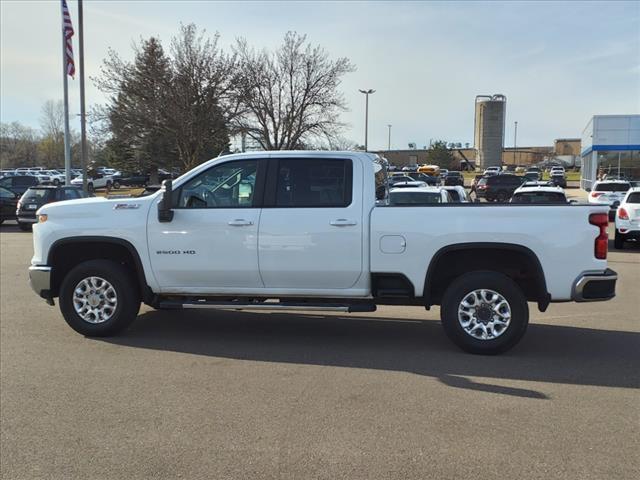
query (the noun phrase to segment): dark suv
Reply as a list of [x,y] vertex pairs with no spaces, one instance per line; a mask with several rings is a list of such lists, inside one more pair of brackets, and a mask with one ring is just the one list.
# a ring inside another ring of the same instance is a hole
[[14,175],[0,178],[0,186],[8,189],[14,192],[19,195],[21,195],[29,189],[30,187],[38,185],[38,181],[37,177],[28,175]]
[[459,185],[464,187],[464,178],[461,173],[462,172],[456,171],[450,171],[445,175],[444,182],[444,186],[455,186]]
[[505,202],[510,199],[513,193],[523,183],[523,177],[510,174],[501,174],[493,176],[482,178],[478,183],[476,190],[476,194],[478,198],[484,198],[490,202],[496,201],[501,202]]
[[20,199],[17,205],[17,209],[16,214],[19,227],[25,231],[30,230],[32,225],[37,222],[36,211],[45,204],[59,201],[83,198],[87,196],[79,186],[41,186],[29,188]]

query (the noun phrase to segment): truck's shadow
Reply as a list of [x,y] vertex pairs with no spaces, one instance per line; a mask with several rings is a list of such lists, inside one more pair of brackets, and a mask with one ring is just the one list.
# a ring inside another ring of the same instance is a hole
[[[546,393],[531,389],[500,386],[510,380],[628,388],[637,388],[640,383],[638,368],[640,364],[640,333],[532,324],[522,342],[509,353],[493,357],[466,355],[451,344],[437,321],[399,321],[395,319],[345,317],[185,310],[181,311],[152,311],[140,315],[132,328],[121,336],[104,340],[111,343],[132,347],[181,352],[198,355],[245,360],[374,369],[407,372],[436,378],[452,387],[542,399],[548,398]],[[487,378],[497,379],[497,384],[492,384]],[[479,381],[467,377],[485,377]]]

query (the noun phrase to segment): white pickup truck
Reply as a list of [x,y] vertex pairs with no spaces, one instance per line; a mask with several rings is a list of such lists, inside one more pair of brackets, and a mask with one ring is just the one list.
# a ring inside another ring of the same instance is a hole
[[543,312],[551,302],[608,300],[615,296],[616,273],[607,268],[607,206],[583,205],[508,205],[444,203],[394,206],[387,203],[386,160],[364,152],[292,152],[276,151],[223,156],[202,164],[148,197],[119,199],[90,198],[45,205],[38,211],[39,223],[33,228],[34,252],[29,271],[32,288],[52,305],[57,296],[63,316],[74,330],[88,336],[113,336],[132,324],[142,302],[157,309],[190,308],[359,312],[374,311],[379,304],[439,306],[446,334],[461,348],[474,353],[494,354],[506,351],[520,340],[528,326],[528,302],[534,302]]

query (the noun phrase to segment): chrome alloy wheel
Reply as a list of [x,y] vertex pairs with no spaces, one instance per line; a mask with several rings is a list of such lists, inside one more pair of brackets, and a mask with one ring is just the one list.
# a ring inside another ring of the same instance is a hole
[[96,324],[108,321],[113,315],[117,307],[117,295],[113,286],[107,281],[100,277],[92,276],[84,279],[79,282],[74,289],[73,300],[74,309],[79,316],[86,322]]
[[491,340],[496,338],[503,334],[507,329],[511,320],[511,307],[505,298],[495,291],[486,289],[479,289],[470,292],[463,297],[459,304],[458,311],[458,320],[460,325],[466,333],[476,339],[483,340]]

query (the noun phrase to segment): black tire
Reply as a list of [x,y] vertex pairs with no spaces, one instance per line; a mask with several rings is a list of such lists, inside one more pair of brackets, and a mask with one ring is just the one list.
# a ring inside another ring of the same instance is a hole
[[[116,335],[130,326],[137,316],[140,306],[140,295],[139,290],[130,272],[118,263],[108,260],[91,260],[82,263],[73,268],[65,277],[60,287],[59,296],[60,309],[68,325],[77,332],[88,337],[103,337]],[[96,276],[102,278],[111,284],[115,290],[118,299],[115,310],[111,317],[102,323],[91,323],[81,318],[75,310],[73,302],[74,291],[79,283],[84,279],[91,276]]]
[[88,183],[87,185],[87,189],[88,193],[94,193],[95,191],[93,183]]
[[60,182],[56,177],[53,181],[53,185],[56,186],[57,186],[61,183]]
[[32,229],[32,224],[30,223],[18,222],[18,227],[19,225],[20,230],[25,231],[31,231]]
[[508,193],[505,191],[499,191],[497,195],[497,201],[503,203],[507,201],[508,197]]
[[[500,273],[488,271],[477,271],[465,274],[454,280],[446,290],[442,300],[441,309],[441,319],[445,332],[450,339],[463,350],[475,354],[493,355],[505,352],[517,344],[525,333],[528,325],[529,313],[527,301],[520,287],[509,277]],[[511,308],[511,315],[510,322],[506,329],[495,338],[491,339],[482,339],[476,338],[464,330],[458,319],[458,308],[463,299],[471,292],[479,289],[490,289],[503,296]]]
[[120,187],[121,186],[119,181],[114,181],[113,184],[113,188],[115,189],[119,189]]
[[619,250],[624,248],[624,243],[625,239],[624,235],[619,232],[617,228],[615,231],[614,241],[614,245],[615,249],[619,249]]

